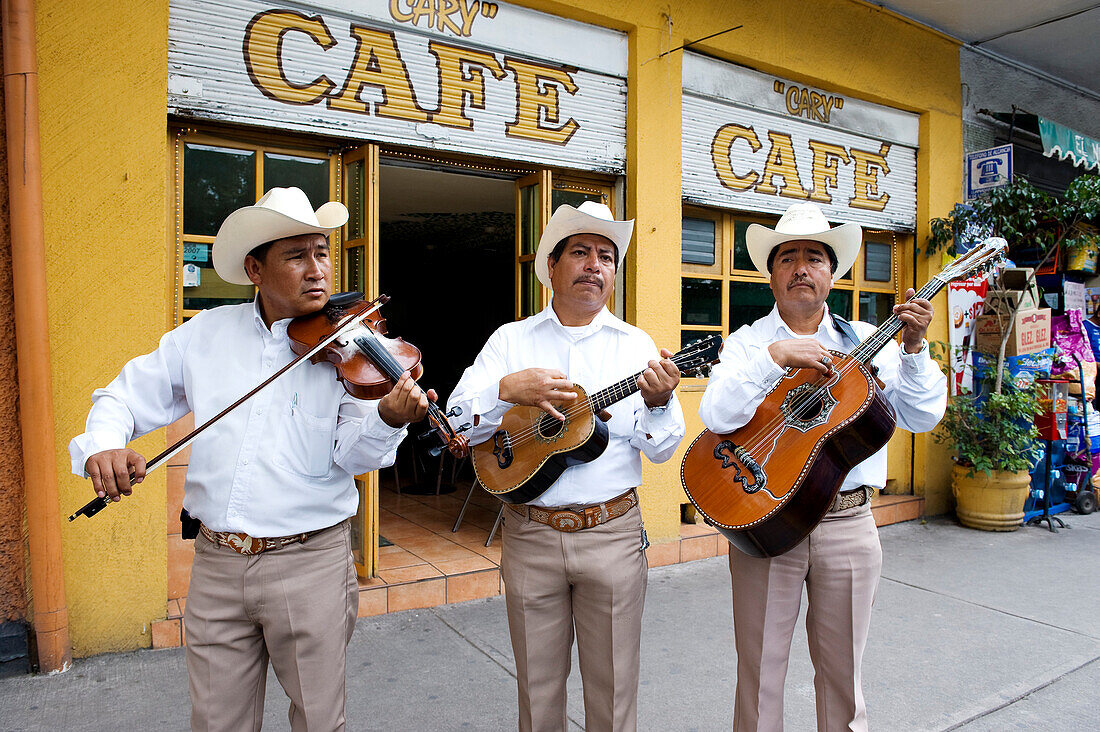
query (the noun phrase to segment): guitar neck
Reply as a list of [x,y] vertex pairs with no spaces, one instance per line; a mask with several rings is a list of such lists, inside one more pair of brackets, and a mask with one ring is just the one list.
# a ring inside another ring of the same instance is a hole
[[[594,413],[598,413],[613,404],[639,391],[637,380],[644,370],[636,373],[608,387],[590,395],[589,399]],[[670,358],[678,368],[682,369],[685,359],[681,360],[678,354]]]
[[[865,364],[870,362],[873,357],[903,329],[905,324],[895,315],[891,315],[876,331],[852,351],[850,355],[855,359]],[[930,300],[947,284],[939,279],[933,279],[914,295],[914,299],[919,298]]]

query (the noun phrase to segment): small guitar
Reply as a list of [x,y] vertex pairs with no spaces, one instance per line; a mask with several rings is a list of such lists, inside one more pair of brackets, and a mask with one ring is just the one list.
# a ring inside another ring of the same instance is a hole
[[[602,454],[608,443],[608,427],[596,416],[604,409],[638,391],[637,379],[642,372],[637,373],[589,396],[581,386],[573,385],[578,398],[561,409],[566,421],[558,420],[537,407],[515,406],[505,413],[500,427],[491,438],[472,448],[473,464],[478,480],[485,489],[507,503],[519,504],[533,500],[546,491],[568,467],[592,461]],[[688,345],[670,358],[683,375],[717,361],[722,343],[722,336],[715,334]]]
[[[893,315],[849,354],[833,352],[834,368],[828,377],[813,369],[789,369],[770,391],[747,424],[731,433],[717,434],[706,430],[696,438],[685,455],[680,472],[686,494],[704,518],[741,551],[755,557],[776,557],[800,543],[820,523],[850,470],[883,447],[893,433],[897,417],[871,372],[871,360],[905,325]],[[913,296],[929,300],[951,281],[988,268],[1001,257],[1006,246],[1005,240],[992,237],[951,264]]]

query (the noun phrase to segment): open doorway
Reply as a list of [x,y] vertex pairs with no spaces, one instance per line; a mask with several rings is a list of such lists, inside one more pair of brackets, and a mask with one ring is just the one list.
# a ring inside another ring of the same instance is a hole
[[[424,369],[421,386],[438,390],[440,405],[445,403],[465,368],[471,364],[491,333],[501,325],[514,319],[515,277],[515,188],[512,178],[493,177],[440,166],[413,165],[381,159],[379,167],[379,291],[392,297],[385,310],[390,333],[416,345],[422,353]],[[456,428],[465,419],[454,419]]]

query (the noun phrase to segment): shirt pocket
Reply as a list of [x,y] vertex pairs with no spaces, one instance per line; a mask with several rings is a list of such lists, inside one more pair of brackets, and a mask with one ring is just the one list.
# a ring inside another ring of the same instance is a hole
[[276,452],[273,462],[283,469],[300,476],[315,478],[325,478],[332,470],[337,416],[324,417],[311,414],[298,405],[290,404],[283,408],[277,429]]

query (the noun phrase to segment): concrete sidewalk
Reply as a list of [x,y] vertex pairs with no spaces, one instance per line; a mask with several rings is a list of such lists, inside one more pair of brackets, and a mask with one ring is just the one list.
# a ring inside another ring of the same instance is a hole
[[[1053,533],[1032,526],[1007,535],[966,530],[945,519],[893,525],[881,529],[885,563],[864,666],[864,689],[874,730],[1100,730],[1100,516],[1061,515],[1074,528]],[[360,619],[348,654],[348,730],[514,730],[515,685],[502,596],[460,604]],[[639,727],[644,730],[729,730],[735,670],[728,571],[724,557],[651,570],[644,625]],[[0,680],[0,730],[187,730],[189,706],[182,648],[101,656],[76,662],[70,672],[50,677],[24,677]],[[786,689],[787,729],[808,730],[815,728],[814,691],[803,623],[798,624]],[[286,698],[270,673],[264,729],[287,730]],[[575,729],[583,729],[583,704],[576,662],[570,682],[569,715]]]

